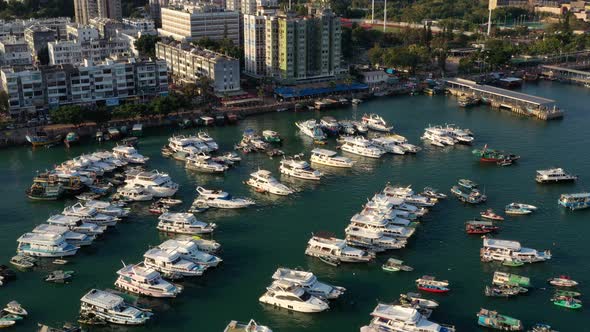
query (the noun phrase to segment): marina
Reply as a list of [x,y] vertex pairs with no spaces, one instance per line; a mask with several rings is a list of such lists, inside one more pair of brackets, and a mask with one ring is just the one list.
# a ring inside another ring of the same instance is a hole
[[[556,204],[562,193],[584,192],[585,174],[580,173],[580,180],[569,187],[537,186],[532,179],[536,170],[555,163],[569,170],[582,170],[578,158],[563,152],[575,150],[571,136],[585,131],[576,125],[586,116],[567,100],[558,102],[569,112],[562,122],[540,123],[472,108],[468,111],[458,110],[452,101],[442,96],[424,97],[415,96],[386,100],[367,100],[358,106],[361,112],[378,113],[400,130],[412,142],[417,142],[428,123],[453,123],[476,132],[478,143],[518,152],[523,160],[515,168],[482,167],[474,159],[468,147],[458,145],[447,151],[424,146],[420,154],[404,156],[384,155],[380,160],[346,155],[356,162],[350,169],[320,168],[327,175],[320,183],[291,180],[278,172],[280,158],[270,159],[264,154],[241,154],[244,161],[222,179],[208,174],[186,171],[182,164],[160,156],[160,149],[177,130],[159,134],[145,128],[137,150],[150,159],[145,166],[168,174],[179,186],[176,196],[184,201],[175,211],[185,211],[196,196],[195,187],[219,188],[238,197],[251,197],[257,206],[238,211],[210,209],[197,218],[219,226],[212,238],[223,245],[223,263],[198,278],[184,278],[184,290],[175,301],[155,300],[152,305],[155,317],[137,331],[191,328],[200,323],[205,330],[222,331],[231,319],[247,322],[251,317],[276,331],[299,331],[301,326],[310,331],[324,331],[332,328],[355,331],[367,324],[378,299],[388,302],[395,300],[400,294],[416,290],[414,280],[425,273],[450,280],[453,289],[446,296],[428,295],[441,304],[427,320],[452,324],[459,330],[478,330],[474,315],[482,306],[521,319],[526,329],[543,320],[559,331],[568,331],[568,324],[584,323],[584,311],[563,311],[551,302],[552,291],[536,290],[529,295],[507,300],[487,298],[483,293],[483,282],[489,282],[495,269],[513,269],[496,263],[481,263],[477,257],[482,242],[477,236],[467,237],[463,231],[464,223],[489,207],[499,212],[510,202],[527,202],[540,208],[527,219],[508,216],[502,224],[501,238],[512,239],[532,248],[551,248],[556,258],[544,264],[525,264],[526,272],[517,272],[540,282],[565,270],[580,282],[580,292],[587,293],[587,267],[575,263],[584,257],[584,248],[576,235],[587,229],[585,211],[570,213]],[[468,178],[485,185],[486,205],[476,207],[466,206],[453,199],[441,200],[431,212],[418,219],[420,224],[405,248],[377,255],[376,261],[368,264],[341,264],[337,269],[303,253],[312,231],[328,230],[342,240],[349,220],[389,181],[419,188],[430,186],[448,194],[448,189],[460,178]],[[126,221],[117,223],[107,235],[68,259],[76,275],[70,284],[58,289],[40,279],[47,270],[18,271],[18,280],[3,287],[7,299],[17,299],[35,317],[19,323],[12,330],[33,330],[38,321],[56,327],[76,317],[81,297],[91,288],[112,288],[122,260],[137,263],[149,248],[163,243],[170,236],[156,231],[157,217],[146,213],[147,203],[128,203],[131,213]],[[6,263],[15,253],[15,239],[76,202],[69,198],[62,201],[31,202],[23,194],[36,170],[43,170],[81,154],[109,148],[108,143],[102,146],[74,145],[68,153],[56,148],[33,151],[16,149],[2,151],[6,156],[2,163],[5,182],[4,193],[19,193],[13,199],[2,202],[13,215],[6,218],[1,249]],[[312,315],[301,315],[258,304],[257,300],[271,282],[270,277],[278,266],[302,267],[324,282],[346,287],[346,294],[326,311]],[[222,150],[227,150],[240,140],[245,127],[277,130],[285,140],[281,148],[289,155],[312,151],[312,141],[298,136],[292,123],[313,117],[310,113],[298,114],[282,112],[248,119],[236,127],[210,128],[208,133],[217,140]],[[260,168],[270,170],[275,177],[297,191],[287,198],[259,193],[242,183]],[[380,267],[393,255],[414,268],[413,272],[385,273]],[[38,294],[63,298],[63,306],[50,314],[45,303],[34,298]],[[350,109],[326,111],[338,119],[352,118]],[[196,312],[206,313],[210,318],[205,320],[190,316]],[[333,139],[329,138],[325,148],[336,151]],[[36,294],[28,294],[24,289],[34,289]],[[525,310],[535,304],[536,312]],[[530,89],[544,89],[542,83]],[[546,162],[548,154],[556,161]]]

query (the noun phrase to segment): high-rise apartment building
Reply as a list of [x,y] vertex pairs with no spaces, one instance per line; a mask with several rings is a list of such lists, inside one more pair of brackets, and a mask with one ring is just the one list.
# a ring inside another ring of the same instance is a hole
[[80,24],[88,24],[91,19],[98,16],[97,0],[74,0],[75,21]]
[[122,13],[121,0],[97,0],[97,11],[98,17],[103,18],[107,18],[118,21],[122,21]]

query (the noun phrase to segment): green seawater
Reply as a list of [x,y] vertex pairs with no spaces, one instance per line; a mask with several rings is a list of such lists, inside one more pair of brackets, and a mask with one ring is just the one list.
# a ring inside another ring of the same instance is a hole
[[[149,129],[141,140],[139,151],[150,157],[149,168],[168,172],[181,186],[178,196],[186,209],[195,197],[197,185],[222,188],[235,196],[248,196],[258,201],[255,207],[239,211],[211,211],[198,215],[201,220],[217,223],[219,227],[213,238],[221,243],[223,263],[202,277],[183,281],[185,292],[173,300],[146,299],[141,302],[153,309],[155,317],[146,327],[114,328],[119,331],[189,331],[220,332],[232,318],[243,321],[253,318],[279,332],[357,331],[370,320],[369,314],[379,301],[392,302],[403,292],[415,291],[414,280],[426,273],[451,282],[451,292],[445,295],[428,295],[441,303],[430,320],[457,325],[458,331],[479,331],[476,314],[482,306],[521,319],[527,328],[537,322],[547,322],[560,331],[589,331],[587,310],[573,311],[555,306],[550,301],[553,292],[545,279],[565,272],[581,283],[578,290],[584,293],[590,290],[590,211],[568,212],[556,204],[560,193],[587,191],[590,178],[590,131],[590,89],[547,82],[525,85],[522,91],[558,100],[567,113],[563,120],[546,122],[520,117],[483,106],[465,110],[458,107],[455,99],[442,96],[409,96],[379,99],[361,104],[355,112],[351,106],[324,112],[340,119],[362,116],[366,111],[378,113],[395,126],[395,130],[417,145],[427,124],[453,123],[473,130],[477,147],[484,145],[520,154],[523,158],[514,166],[481,165],[471,154],[471,147],[463,146],[442,149],[428,146],[416,156],[386,156],[377,161],[358,157],[356,166],[350,170],[321,169],[328,175],[319,183],[295,181],[280,176],[278,170],[279,158],[272,159],[262,154],[247,154],[240,165],[222,177],[186,171],[183,164],[160,156],[160,149],[172,134],[192,131],[173,129]],[[76,319],[80,297],[91,288],[112,288],[122,261],[129,263],[140,262],[143,252],[166,239],[156,229],[157,217],[147,213],[147,204],[133,204],[134,214],[91,246],[83,249],[65,266],[45,266],[29,272],[19,272],[17,280],[0,288],[0,305],[17,299],[31,314],[12,331],[33,331],[38,322],[55,325]],[[460,178],[469,178],[479,183],[488,196],[488,203],[479,207],[465,206],[451,197],[438,205],[426,216],[406,248],[379,255],[377,262],[366,265],[344,265],[336,269],[303,254],[311,232],[328,231],[342,237],[349,220],[373,194],[381,190],[387,181],[412,186],[418,191],[428,185],[446,192]],[[85,143],[68,151],[61,146],[48,149],[14,148],[0,151],[0,261],[5,264],[15,252],[17,238],[75,201],[31,202],[23,195],[35,173],[83,153],[112,147],[108,144]],[[514,268],[479,261],[481,238],[464,234],[464,222],[488,207],[501,211],[506,203],[520,201],[539,206],[539,211],[529,216],[507,217],[497,238],[517,240],[527,247],[552,250],[554,257],[551,261]],[[281,266],[311,270],[323,281],[346,287],[347,293],[332,304],[329,311],[317,314],[293,313],[258,303],[276,268]],[[293,122],[323,115],[315,112],[289,113],[284,112],[251,117],[234,126],[212,128],[208,130],[224,150],[230,150],[246,128],[276,130],[286,139],[282,149],[290,154],[310,151],[312,142],[298,134]],[[484,284],[490,284],[494,270],[510,271],[530,277],[533,287],[528,294],[510,299],[484,297]],[[276,177],[301,191],[290,197],[274,197],[258,194],[242,183],[259,167],[271,170]],[[560,166],[581,177],[575,184],[539,185],[534,182],[535,169]],[[49,269],[76,270],[74,281],[67,285],[48,284],[41,280]],[[402,259],[415,268],[413,272],[386,273],[380,267],[389,256]],[[91,331],[112,330],[108,328],[95,328]],[[327,148],[336,146],[333,138]]]

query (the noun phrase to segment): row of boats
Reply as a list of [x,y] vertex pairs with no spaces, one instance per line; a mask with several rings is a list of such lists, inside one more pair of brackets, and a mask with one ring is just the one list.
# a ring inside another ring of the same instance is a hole
[[389,133],[393,132],[393,126],[389,125],[382,117],[376,114],[363,114],[361,121],[343,120],[339,121],[330,116],[324,116],[319,121],[312,119],[295,123],[303,135],[310,137],[316,141],[322,141],[326,140],[328,136],[349,135],[366,135],[370,130],[378,132]]

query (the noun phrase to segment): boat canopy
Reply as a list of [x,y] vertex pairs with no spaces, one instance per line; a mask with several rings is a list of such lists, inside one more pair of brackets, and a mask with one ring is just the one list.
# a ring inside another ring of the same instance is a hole
[[483,246],[486,247],[498,249],[509,249],[515,251],[519,251],[521,250],[521,246],[519,242],[515,241],[505,240],[494,239],[488,238],[484,238],[483,242]]

